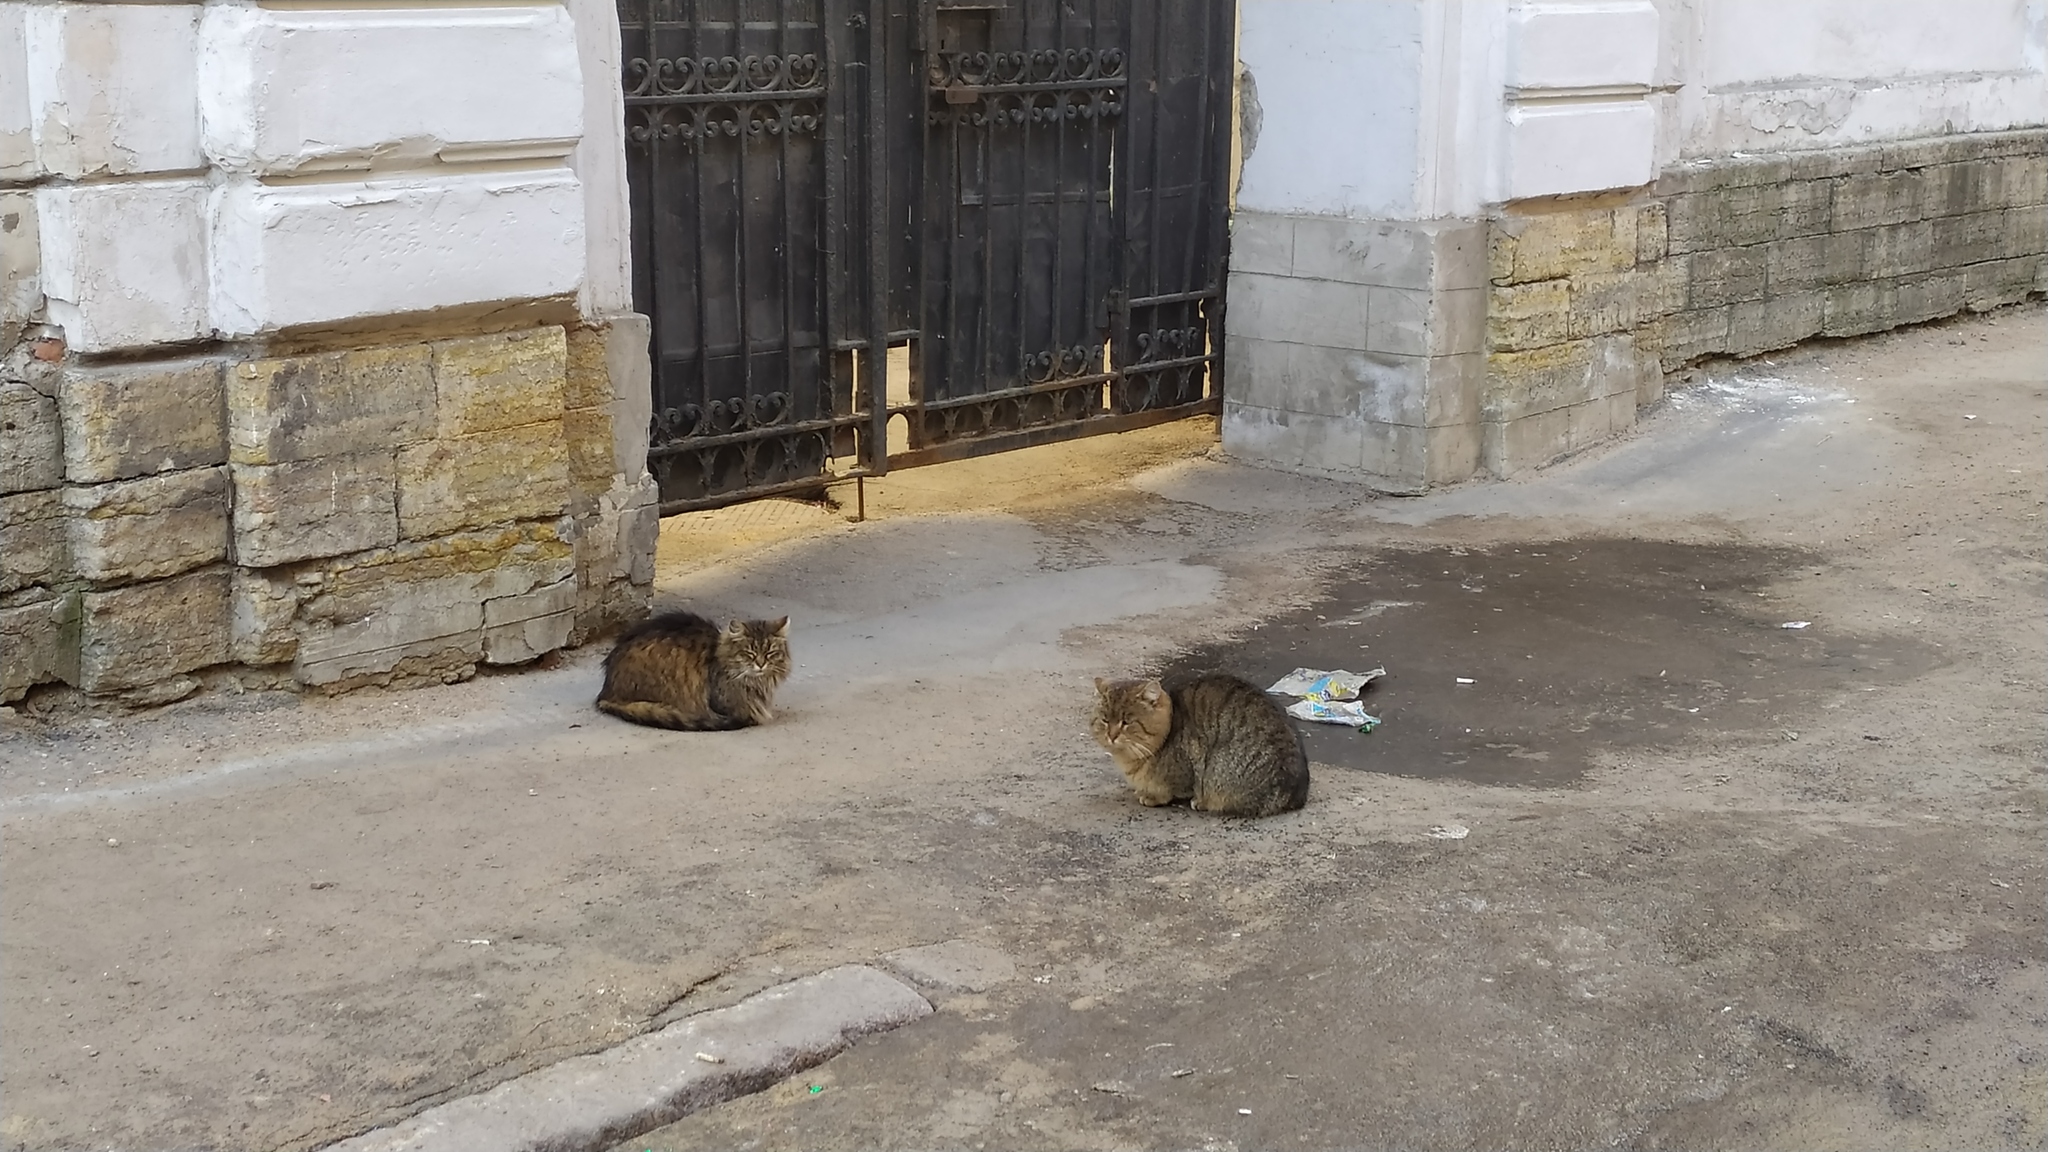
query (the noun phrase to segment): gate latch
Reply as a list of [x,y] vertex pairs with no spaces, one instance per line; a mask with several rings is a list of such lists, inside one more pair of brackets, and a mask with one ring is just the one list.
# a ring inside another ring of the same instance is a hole
[[977,103],[983,95],[978,87],[956,83],[947,86],[944,90],[946,101],[949,105],[961,105]]

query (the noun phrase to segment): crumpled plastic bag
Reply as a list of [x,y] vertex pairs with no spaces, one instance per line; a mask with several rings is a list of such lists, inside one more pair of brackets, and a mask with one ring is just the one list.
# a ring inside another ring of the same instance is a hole
[[1331,701],[1348,701],[1358,699],[1364,687],[1372,681],[1385,675],[1385,669],[1381,667],[1362,674],[1342,670],[1328,671],[1298,668],[1272,685],[1267,691],[1309,699]]
[[1380,720],[1366,712],[1358,699],[1366,685],[1386,674],[1383,667],[1362,673],[1337,670],[1332,671],[1298,668],[1271,686],[1269,692],[1300,697],[1298,701],[1285,709],[1289,716],[1313,722],[1343,725],[1368,733],[1380,724]]

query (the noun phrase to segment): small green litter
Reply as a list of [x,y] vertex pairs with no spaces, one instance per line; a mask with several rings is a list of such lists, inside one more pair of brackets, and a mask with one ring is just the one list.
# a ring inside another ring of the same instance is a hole
[[808,1085],[809,1094],[815,1095],[824,1091],[824,1086],[815,1084]]

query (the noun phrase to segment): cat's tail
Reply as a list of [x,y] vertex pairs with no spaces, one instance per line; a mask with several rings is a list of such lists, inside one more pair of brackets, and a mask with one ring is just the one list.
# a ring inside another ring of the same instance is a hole
[[603,711],[633,723],[672,730],[695,731],[714,731],[733,730],[750,726],[749,721],[712,712],[690,712],[660,702],[607,699],[600,697],[595,705]]

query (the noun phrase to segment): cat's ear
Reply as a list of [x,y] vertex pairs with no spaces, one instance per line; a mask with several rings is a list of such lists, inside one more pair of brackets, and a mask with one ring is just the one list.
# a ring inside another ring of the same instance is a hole
[[1157,704],[1164,697],[1163,687],[1158,680],[1151,680],[1146,682],[1142,692],[1142,700],[1149,705]]
[[786,638],[788,634],[789,620],[789,616],[784,616],[774,622],[774,629],[775,635],[782,638]]
[[1094,683],[1099,695],[1106,697],[1109,693],[1109,682],[1100,677],[1094,677]]
[[735,619],[728,623],[724,631],[727,636],[737,639],[744,637],[745,633],[744,621]]

